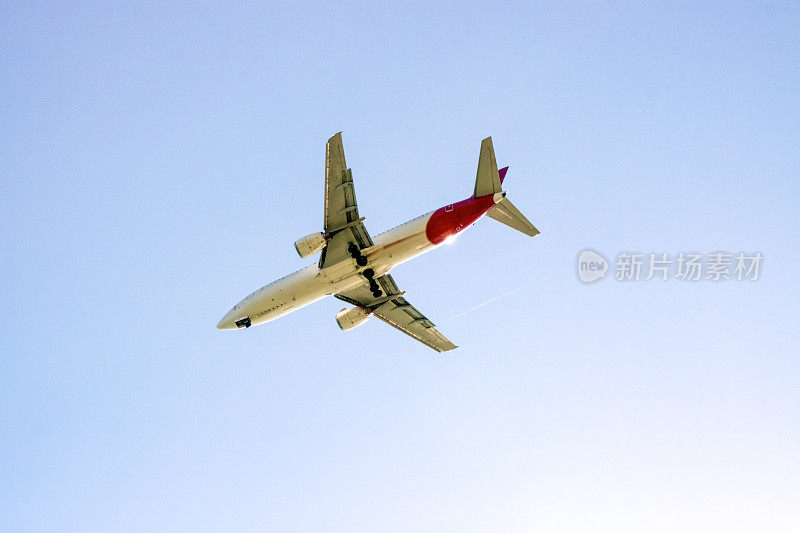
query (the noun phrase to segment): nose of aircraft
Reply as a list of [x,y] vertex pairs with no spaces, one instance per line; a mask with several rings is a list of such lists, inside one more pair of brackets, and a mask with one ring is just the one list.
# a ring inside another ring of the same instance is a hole
[[221,319],[217,325],[217,328],[222,330],[235,329],[235,325],[232,319],[228,318],[228,315],[227,315]]
[[235,322],[236,318],[234,315],[235,308],[230,311],[221,319],[217,325],[217,328],[223,330],[233,329],[237,329]]

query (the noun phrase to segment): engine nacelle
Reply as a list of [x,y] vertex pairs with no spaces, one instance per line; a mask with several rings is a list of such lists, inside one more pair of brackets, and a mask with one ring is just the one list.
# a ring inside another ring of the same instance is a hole
[[342,330],[348,330],[362,324],[366,321],[370,314],[368,310],[361,307],[354,307],[349,309],[347,308],[343,309],[337,313],[336,318],[337,323]]
[[319,232],[305,236],[294,243],[296,250],[300,257],[304,258],[320,252],[325,247],[326,241],[323,233]]

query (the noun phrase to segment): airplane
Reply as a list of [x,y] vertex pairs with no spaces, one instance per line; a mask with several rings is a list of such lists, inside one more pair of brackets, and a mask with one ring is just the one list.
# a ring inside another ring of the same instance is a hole
[[539,232],[506,197],[502,187],[508,167],[498,170],[491,137],[482,140],[473,196],[419,216],[371,239],[363,223],[365,219],[359,215],[351,169],[346,164],[340,132],[331,137],[326,145],[323,231],[305,236],[295,242],[295,248],[301,259],[320,253],[319,261],[259,289],[240,301],[219,321],[217,328],[225,330],[242,329],[271,321],[331,295],[353,306],[342,310],[334,316],[341,330],[349,330],[364,323],[370,316],[374,316],[439,352],[455,349],[455,345],[435,328],[435,324],[408,302],[389,273],[395,266],[452,241],[459,234],[485,215],[529,236],[535,237]]

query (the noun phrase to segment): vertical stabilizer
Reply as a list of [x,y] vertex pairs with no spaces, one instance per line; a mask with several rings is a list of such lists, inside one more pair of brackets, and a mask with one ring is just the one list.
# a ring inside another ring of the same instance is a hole
[[476,178],[474,193],[474,197],[478,197],[493,194],[501,191],[501,181],[498,170],[496,161],[491,136],[482,141]]

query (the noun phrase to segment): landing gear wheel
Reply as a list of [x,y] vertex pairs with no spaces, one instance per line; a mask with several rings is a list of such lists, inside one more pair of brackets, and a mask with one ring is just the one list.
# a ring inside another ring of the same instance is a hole
[[378,290],[373,291],[372,293],[375,298],[377,298],[381,297],[383,293],[382,292],[379,288]]
[[356,244],[351,242],[348,247],[348,254],[349,252],[354,259],[360,255],[360,251],[357,245]]
[[362,255],[359,255],[356,259],[357,265],[362,266],[362,267],[367,265],[368,261],[366,257]]
[[362,273],[365,278],[370,279],[374,277],[374,270],[371,268],[367,268]]

